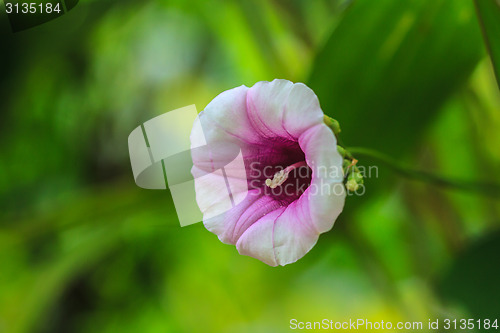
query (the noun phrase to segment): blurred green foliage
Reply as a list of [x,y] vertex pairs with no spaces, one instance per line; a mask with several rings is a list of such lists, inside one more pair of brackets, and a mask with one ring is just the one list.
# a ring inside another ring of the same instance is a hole
[[[241,84],[252,85],[257,81],[284,78],[308,83],[316,91],[325,112],[341,121],[345,143],[376,148],[421,169],[466,180],[500,182],[500,96],[472,0],[247,1],[84,1],[62,17],[36,28],[13,34],[4,15],[0,15],[1,61],[0,78],[0,332],[286,332],[293,317],[300,321],[364,319],[391,321],[409,320],[426,322],[430,318],[478,318],[500,314],[498,283],[500,206],[497,199],[473,193],[455,191],[400,178],[381,167],[378,176],[366,179],[367,195],[348,198],[345,209],[333,230],[322,236],[314,249],[296,264],[273,269],[254,259],[238,255],[236,248],[222,244],[200,224],[180,229],[168,191],[148,191],[135,187],[128,160],[127,135],[139,124],[161,113],[193,103],[201,110],[218,93]],[[359,162],[369,166],[373,161],[366,159]]]
[[500,2],[493,0],[489,0],[483,1],[475,0],[476,8],[480,21],[487,47],[493,63],[498,84],[500,88]]

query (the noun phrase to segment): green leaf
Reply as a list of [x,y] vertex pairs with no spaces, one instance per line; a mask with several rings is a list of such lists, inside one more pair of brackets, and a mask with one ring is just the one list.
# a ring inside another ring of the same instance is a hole
[[443,104],[467,79],[482,56],[482,42],[472,3],[468,1],[444,0],[414,1],[386,0],[378,1],[358,0],[350,7],[316,59],[308,84],[317,94],[323,109],[326,113],[339,121],[342,128],[342,138],[348,146],[361,146],[374,148],[392,155],[400,155],[412,148],[427,125]]
[[498,85],[500,86],[500,0],[475,0],[476,7],[485,41],[494,67]]
[[497,318],[500,311],[500,303],[497,296],[500,295],[500,284],[498,284],[500,277],[500,266],[497,264],[500,259],[500,232],[498,231],[480,239],[457,256],[453,263],[440,282],[437,289],[442,296],[450,303],[459,303],[465,306],[472,316],[479,318]]

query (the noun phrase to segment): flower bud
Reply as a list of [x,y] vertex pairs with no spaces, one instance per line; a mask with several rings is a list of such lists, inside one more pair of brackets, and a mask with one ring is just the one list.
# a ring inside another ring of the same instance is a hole
[[324,115],[324,123],[332,130],[337,138],[341,131],[339,122],[336,120],[326,115]]

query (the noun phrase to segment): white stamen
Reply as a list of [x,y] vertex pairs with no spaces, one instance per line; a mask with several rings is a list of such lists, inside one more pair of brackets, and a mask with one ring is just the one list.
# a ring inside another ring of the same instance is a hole
[[300,167],[305,166],[307,165],[305,161],[301,161],[293,164],[281,170],[276,173],[275,174],[272,180],[270,179],[266,179],[265,184],[269,187],[273,189],[279,186],[285,182],[288,178],[289,173],[293,170]]

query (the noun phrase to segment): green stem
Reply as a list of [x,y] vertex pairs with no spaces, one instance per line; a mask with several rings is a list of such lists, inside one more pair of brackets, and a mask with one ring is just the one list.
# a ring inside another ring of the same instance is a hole
[[407,165],[405,165],[393,158],[377,151],[371,149],[359,147],[353,147],[345,149],[352,154],[368,157],[373,159],[387,166],[395,172],[401,175],[401,176],[425,182],[438,186],[460,190],[473,192],[494,197],[500,197],[500,184],[485,182],[461,180],[447,178],[431,173],[420,170],[413,169]]

